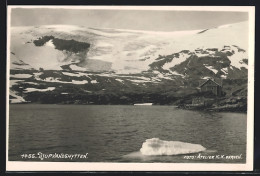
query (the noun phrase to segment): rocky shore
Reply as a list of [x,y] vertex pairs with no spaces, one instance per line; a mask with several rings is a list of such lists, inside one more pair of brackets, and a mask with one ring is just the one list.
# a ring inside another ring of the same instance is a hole
[[181,104],[177,105],[178,108],[190,110],[202,110],[207,111],[226,112],[247,112],[247,97],[226,97],[218,99],[216,98],[212,104],[204,105],[183,104]]

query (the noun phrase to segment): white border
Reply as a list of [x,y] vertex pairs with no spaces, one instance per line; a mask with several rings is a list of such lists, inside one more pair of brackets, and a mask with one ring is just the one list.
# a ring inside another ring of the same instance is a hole
[[8,6],[8,10],[11,8],[40,8],[59,9],[90,9],[99,10],[97,9],[104,10],[152,10],[165,11],[170,10],[189,11],[218,11],[237,12],[248,12],[254,8],[253,6],[46,6],[22,5],[12,5]]
[[[8,6],[7,13],[7,67],[6,96],[7,94],[6,103],[6,154],[6,170],[9,171],[253,171],[253,143],[254,121],[254,53],[255,45],[254,47],[255,27],[255,6]],[[221,11],[244,12],[248,12],[249,16],[249,44],[248,83],[248,100],[247,123],[247,153],[246,164],[226,164],[204,163],[101,163],[103,162],[98,163],[68,162],[32,162],[12,161],[8,161],[9,125],[9,89],[10,55],[10,41],[11,9],[14,8],[47,8],[78,9],[96,9],[119,10],[168,10],[191,11]]]

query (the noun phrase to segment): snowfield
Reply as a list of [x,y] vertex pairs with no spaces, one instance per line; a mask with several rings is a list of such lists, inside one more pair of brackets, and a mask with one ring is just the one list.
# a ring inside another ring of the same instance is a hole
[[[245,50],[245,52],[239,52],[237,47],[226,48],[226,51],[236,51],[233,55],[229,57],[231,65],[240,69],[243,67],[247,68],[247,65],[240,60],[248,57],[248,21],[238,23],[225,25],[207,30],[202,29],[189,31],[175,31],[171,32],[151,31],[130,30],[120,29],[107,29],[89,28],[82,26],[60,25],[51,25],[35,27],[12,27],[11,32],[11,52],[16,53],[11,58],[11,68],[21,69],[27,67],[31,67],[36,69],[40,68],[54,70],[62,70],[61,66],[68,65],[72,70],[85,71],[96,71],[95,63],[97,66],[101,61],[112,64],[110,67],[106,67],[104,71],[114,71],[119,74],[138,73],[149,69],[149,64],[155,62],[159,55],[168,55],[179,52],[183,50],[188,50],[193,52],[197,49],[218,48],[223,48],[223,46],[231,46],[235,45]],[[51,40],[40,47],[35,46],[32,41],[42,36],[49,36],[51,35],[66,40],[73,39],[77,41],[86,42],[90,44],[89,50],[84,53],[71,53],[67,51],[56,50]],[[163,69],[167,70],[181,63],[187,59],[188,55],[183,52],[178,58],[174,58],[171,62],[164,64]],[[196,53],[198,57],[213,55],[214,51],[208,51],[208,54]],[[12,64],[15,62],[20,62],[19,60],[23,61],[24,65],[20,64]],[[82,63],[87,63],[88,60],[92,60],[91,65]],[[76,65],[76,63],[81,63]]]
[[[189,31],[177,31],[169,32],[98,28],[93,28],[81,26],[61,25],[53,25],[33,27],[12,27],[11,34],[10,64],[10,103],[37,102],[49,103],[49,99],[54,102],[83,104],[106,103],[112,99],[115,103],[132,103],[135,97],[142,99],[150,98],[163,104],[173,97],[182,97],[198,91],[197,87],[200,81],[210,78],[221,78],[226,84],[225,91],[230,94],[234,88],[241,86],[240,81],[245,84],[248,74],[248,22],[235,23],[213,28]],[[201,146],[173,141],[163,141],[159,139],[148,139],[141,149],[144,155],[170,155],[178,153],[192,153],[205,149]],[[151,145],[160,144],[159,148],[148,147]],[[139,97],[140,92],[148,95]],[[245,92],[242,88],[240,93],[244,96]],[[35,98],[36,94],[40,96]]]

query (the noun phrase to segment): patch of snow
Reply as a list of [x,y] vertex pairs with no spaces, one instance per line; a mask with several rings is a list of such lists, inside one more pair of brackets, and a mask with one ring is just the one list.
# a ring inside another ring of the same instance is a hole
[[248,69],[248,65],[246,63],[242,62],[243,59],[248,58],[248,56],[247,52],[238,52],[238,50],[235,46],[233,49],[237,51],[233,54],[234,55],[228,56],[228,57],[231,62],[230,65],[231,65],[239,69],[242,69],[240,68],[245,67],[247,69]]
[[60,81],[58,78],[48,77],[45,79],[41,81],[50,82],[62,83],[69,84],[86,84],[89,82],[86,80],[79,81],[77,80],[72,80],[72,82]]
[[86,80],[78,81],[76,80],[72,80],[72,84],[87,84],[89,82]]
[[161,73],[159,73],[158,75],[157,73],[157,78],[165,79],[172,80],[172,79]]
[[209,53],[205,54],[200,53],[196,53],[197,56],[200,57],[205,57],[211,55]]
[[64,92],[60,94],[65,95],[69,94],[70,93],[66,93]]
[[161,79],[160,79],[156,77],[152,77],[152,81],[155,83],[161,82]]
[[81,71],[86,71],[86,68],[80,67],[76,65],[70,65],[70,67],[72,70]]
[[219,71],[215,69],[211,66],[205,66],[206,68],[210,70],[216,74],[216,73]]
[[136,78],[136,76],[124,75],[118,74],[118,76],[125,78]]
[[18,95],[17,95],[15,91],[9,90],[9,95],[13,96],[15,99],[10,99],[10,102],[13,103],[19,103],[26,102],[23,97],[22,97]]
[[94,84],[99,83],[95,80],[91,80],[91,83]]
[[121,79],[115,79],[115,80],[120,82],[123,83],[125,82]]
[[25,83],[35,85],[39,85],[37,83],[31,82],[23,82]]
[[16,78],[29,78],[33,76],[29,74],[13,74],[15,75],[10,75],[11,77]]
[[93,75],[89,73],[77,72],[77,74],[79,74],[81,76],[85,76],[89,78],[90,78],[89,75]]
[[222,78],[226,79],[228,77],[225,75],[221,75],[221,79]]
[[190,55],[185,53],[180,53],[179,57],[178,58],[176,57],[177,58],[174,57],[171,62],[167,63],[164,64],[162,68],[165,70],[168,70],[176,65],[177,65],[185,61]]
[[223,68],[220,70],[226,74],[228,74],[228,68]]
[[73,73],[67,72],[62,72],[63,76],[64,75],[75,77],[82,77],[80,76],[82,75]]
[[136,78],[148,81],[152,80],[151,79],[146,77],[136,77]]
[[106,77],[111,77],[112,75],[113,74],[102,73],[98,75]]
[[210,79],[212,77],[205,76],[207,77],[202,77],[202,79]]
[[43,74],[43,72],[39,72],[35,73],[32,74],[34,74],[34,78],[37,80],[43,81],[42,80],[39,76],[42,74]]
[[158,74],[160,74],[160,72],[156,70],[154,70],[153,73]]
[[208,55],[213,55],[217,52],[216,51],[208,50],[206,51],[210,54]]
[[33,73],[35,77],[36,75],[37,77],[41,75],[42,74],[44,73],[42,72],[36,72],[38,73]]
[[69,82],[61,81],[57,78],[49,77],[46,78],[41,81],[50,82],[66,83],[71,83]]
[[[45,45],[40,47],[36,47],[33,43],[30,43],[26,45],[21,45],[22,42],[27,41],[34,40],[35,38],[36,33],[41,33],[41,32],[35,29],[31,29],[32,33],[28,34],[22,34],[22,35],[18,32],[14,34],[12,32],[11,43],[11,51],[14,52],[16,57],[20,59],[25,63],[29,64],[31,65],[24,65],[27,67],[29,66],[35,69],[44,68],[42,69],[51,70],[61,70],[61,65],[65,65],[63,64],[67,62],[63,59],[67,57],[67,53],[63,52],[52,47],[48,46]],[[18,67],[13,64],[11,67],[13,70],[13,66]],[[11,61],[12,61],[14,57],[12,55]],[[24,66],[20,67],[23,68]],[[24,39],[22,38],[25,37]]]
[[56,88],[54,87],[49,87],[45,89],[29,88],[26,88],[25,91],[26,93],[29,92],[39,91],[40,92],[52,91]]
[[12,87],[13,85],[17,85],[17,82],[24,81],[22,80],[10,80],[9,83],[9,87]]
[[55,47],[52,40],[50,40],[44,44],[46,45],[44,46],[48,46],[54,48],[55,48]]
[[184,75],[179,73],[175,71],[174,71],[170,73],[174,74],[172,75],[177,75],[183,77],[184,77]]
[[92,91],[84,90],[84,92],[92,93]]
[[137,83],[150,82],[152,81],[142,80],[136,80],[128,79],[129,81]]

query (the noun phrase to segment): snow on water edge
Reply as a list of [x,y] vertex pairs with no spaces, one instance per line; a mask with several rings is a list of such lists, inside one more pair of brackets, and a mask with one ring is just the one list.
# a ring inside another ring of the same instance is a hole
[[196,153],[201,152],[207,150],[203,146],[199,144],[195,144],[177,141],[165,141],[161,140],[158,138],[154,138],[150,139],[147,139],[143,144],[141,149],[140,150],[142,155],[175,155],[192,153]]

